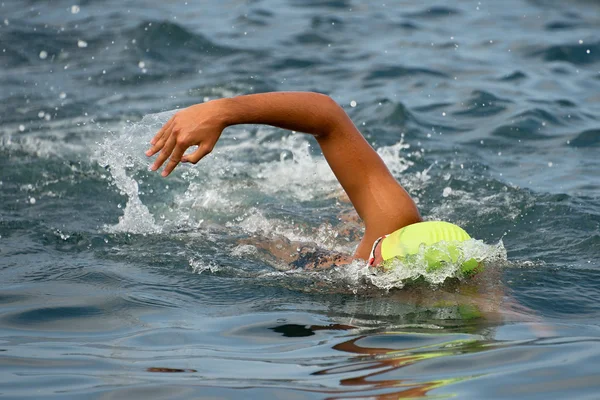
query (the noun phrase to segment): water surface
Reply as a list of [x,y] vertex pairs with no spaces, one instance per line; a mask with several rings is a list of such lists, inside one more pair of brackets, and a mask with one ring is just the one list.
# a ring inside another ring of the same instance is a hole
[[[0,2],[0,396],[8,398],[376,398],[596,398],[600,383],[600,305],[600,194],[598,149],[600,145],[600,7],[593,1],[532,0],[440,2],[390,1],[385,4],[344,0],[170,1],[41,2]],[[147,171],[146,143],[174,110],[214,98],[275,90],[314,90],[329,94],[342,105],[429,219],[445,219],[461,225],[475,237],[506,251],[506,261],[491,262],[486,276],[475,282],[405,287],[389,278],[370,279],[356,267],[322,272],[290,271],[246,240],[296,240],[350,253],[356,244],[345,232],[338,218],[351,207],[339,199],[339,187],[313,139],[269,127],[239,126],[227,130],[212,154],[195,167],[181,166],[168,180]]]

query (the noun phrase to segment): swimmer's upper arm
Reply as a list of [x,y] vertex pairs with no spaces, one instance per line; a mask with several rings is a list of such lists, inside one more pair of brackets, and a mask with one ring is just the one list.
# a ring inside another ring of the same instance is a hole
[[421,220],[418,210],[413,200],[392,175],[376,151],[372,148],[338,104],[327,106],[339,109],[334,115],[332,123],[325,134],[316,135],[317,140],[331,168],[344,189],[365,225],[365,235],[356,252],[355,256],[366,260],[372,244],[378,237],[392,232],[404,226],[417,222]]

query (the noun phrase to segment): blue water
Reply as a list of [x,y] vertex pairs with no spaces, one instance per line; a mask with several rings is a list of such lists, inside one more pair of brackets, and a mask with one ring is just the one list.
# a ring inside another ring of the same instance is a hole
[[[283,398],[312,399],[371,398],[597,398],[600,385],[600,157],[600,5],[594,1],[523,0],[446,2],[321,0],[191,1],[23,1],[0,1],[0,398]],[[339,221],[352,207],[339,199],[340,188],[312,138],[268,127],[238,126],[226,130],[213,153],[195,167],[181,166],[168,180],[148,171],[147,142],[174,110],[215,98],[274,90],[313,90],[327,93],[341,104],[417,202],[424,218],[454,221],[488,245],[495,258],[475,281],[437,283],[431,276],[419,285],[406,285],[390,276],[368,276],[357,266],[318,272],[292,270],[253,244],[290,240],[352,253],[361,227]]]

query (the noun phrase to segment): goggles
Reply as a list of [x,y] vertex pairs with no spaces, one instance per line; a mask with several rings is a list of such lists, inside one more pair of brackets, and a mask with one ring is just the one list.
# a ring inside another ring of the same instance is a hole
[[380,237],[373,243],[372,249],[370,253],[370,256],[367,263],[367,267],[369,267],[373,266],[375,259],[375,250],[376,248],[382,240],[386,238],[389,235],[385,235]]

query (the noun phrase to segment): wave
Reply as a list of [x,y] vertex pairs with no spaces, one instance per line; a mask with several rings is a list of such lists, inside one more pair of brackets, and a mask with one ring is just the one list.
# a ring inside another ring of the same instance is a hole
[[572,44],[563,44],[547,46],[531,52],[530,55],[536,57],[540,57],[549,62],[562,61],[577,65],[585,65],[592,64],[600,60],[600,42],[594,42],[596,43]]
[[570,145],[579,148],[596,147],[600,146],[600,129],[589,129],[591,130],[586,130],[578,134],[575,138],[570,140]]
[[452,113],[452,115],[470,117],[476,117],[480,118],[484,117],[488,117],[502,113],[507,109],[506,105],[514,103],[513,101],[506,99],[500,98],[489,92],[481,90],[476,90],[471,93],[471,98],[467,101],[463,103],[469,107],[465,110],[457,111]]
[[461,14],[459,10],[454,8],[439,6],[432,6],[434,7],[429,7],[421,11],[406,13],[404,15],[409,18],[433,19],[449,17],[454,16]]

